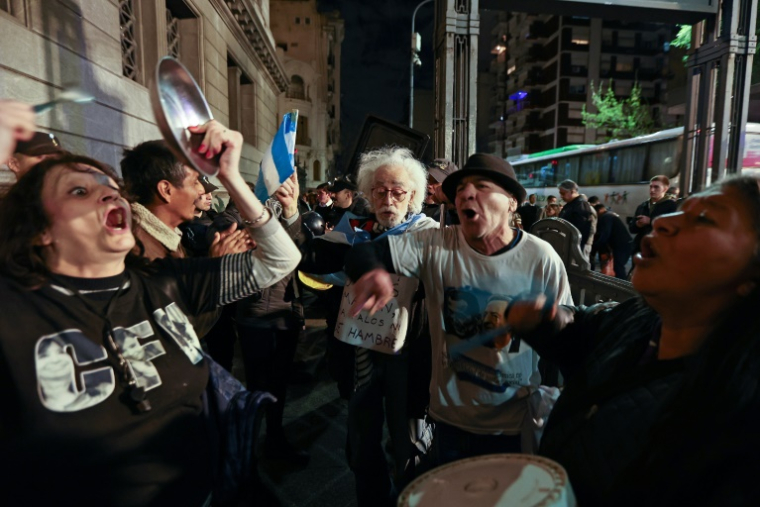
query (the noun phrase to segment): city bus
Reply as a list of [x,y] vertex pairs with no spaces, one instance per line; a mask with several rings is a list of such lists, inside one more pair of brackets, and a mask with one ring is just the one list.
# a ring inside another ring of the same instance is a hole
[[[654,175],[663,174],[671,178],[671,186],[676,185],[683,146],[683,126],[621,141],[614,141],[598,145],[574,145],[524,156],[511,163],[521,184],[525,187],[528,194],[536,193],[538,204],[544,205],[547,195],[559,196],[556,185],[567,178],[579,183],[580,191],[588,197],[596,196],[626,221],[633,216],[638,205],[649,198],[648,182]],[[745,152],[742,171],[760,171],[760,123],[746,123]]]

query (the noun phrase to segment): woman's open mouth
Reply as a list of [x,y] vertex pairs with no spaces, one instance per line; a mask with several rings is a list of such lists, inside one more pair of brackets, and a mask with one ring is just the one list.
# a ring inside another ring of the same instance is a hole
[[125,208],[120,206],[110,210],[106,215],[105,220],[105,225],[108,230],[116,232],[124,231],[129,229],[129,222],[130,216],[128,210]]

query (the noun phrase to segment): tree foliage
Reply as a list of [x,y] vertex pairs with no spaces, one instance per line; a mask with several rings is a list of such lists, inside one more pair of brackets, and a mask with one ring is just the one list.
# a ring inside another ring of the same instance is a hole
[[590,128],[606,130],[608,139],[622,139],[634,137],[654,132],[658,127],[652,117],[648,106],[641,96],[641,87],[638,81],[634,83],[629,97],[621,100],[615,96],[612,79],[610,80],[606,91],[602,91],[602,86],[596,90],[591,82],[592,102],[596,109],[597,113],[589,113],[584,105],[582,112],[582,120],[585,127]]

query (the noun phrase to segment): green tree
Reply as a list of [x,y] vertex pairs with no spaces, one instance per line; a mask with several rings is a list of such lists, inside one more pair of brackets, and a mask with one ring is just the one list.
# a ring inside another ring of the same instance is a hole
[[638,81],[634,83],[629,97],[621,100],[615,96],[612,79],[610,80],[606,91],[594,88],[593,81],[591,84],[592,102],[596,109],[597,113],[589,113],[584,105],[582,112],[582,120],[585,127],[607,130],[607,139],[622,139],[634,137],[654,132],[657,126],[651,115],[649,108],[641,96],[641,87]]

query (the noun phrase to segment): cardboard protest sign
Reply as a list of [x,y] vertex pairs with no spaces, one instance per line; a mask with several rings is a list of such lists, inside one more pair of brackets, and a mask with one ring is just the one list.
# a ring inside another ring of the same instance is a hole
[[335,330],[335,337],[345,343],[389,354],[395,354],[403,347],[409,320],[409,314],[412,298],[416,291],[419,283],[417,279],[396,275],[391,275],[394,289],[394,298],[380,310],[370,317],[367,311],[363,311],[355,317],[351,317],[349,311],[355,299],[353,283],[349,280],[344,289],[338,319]]

